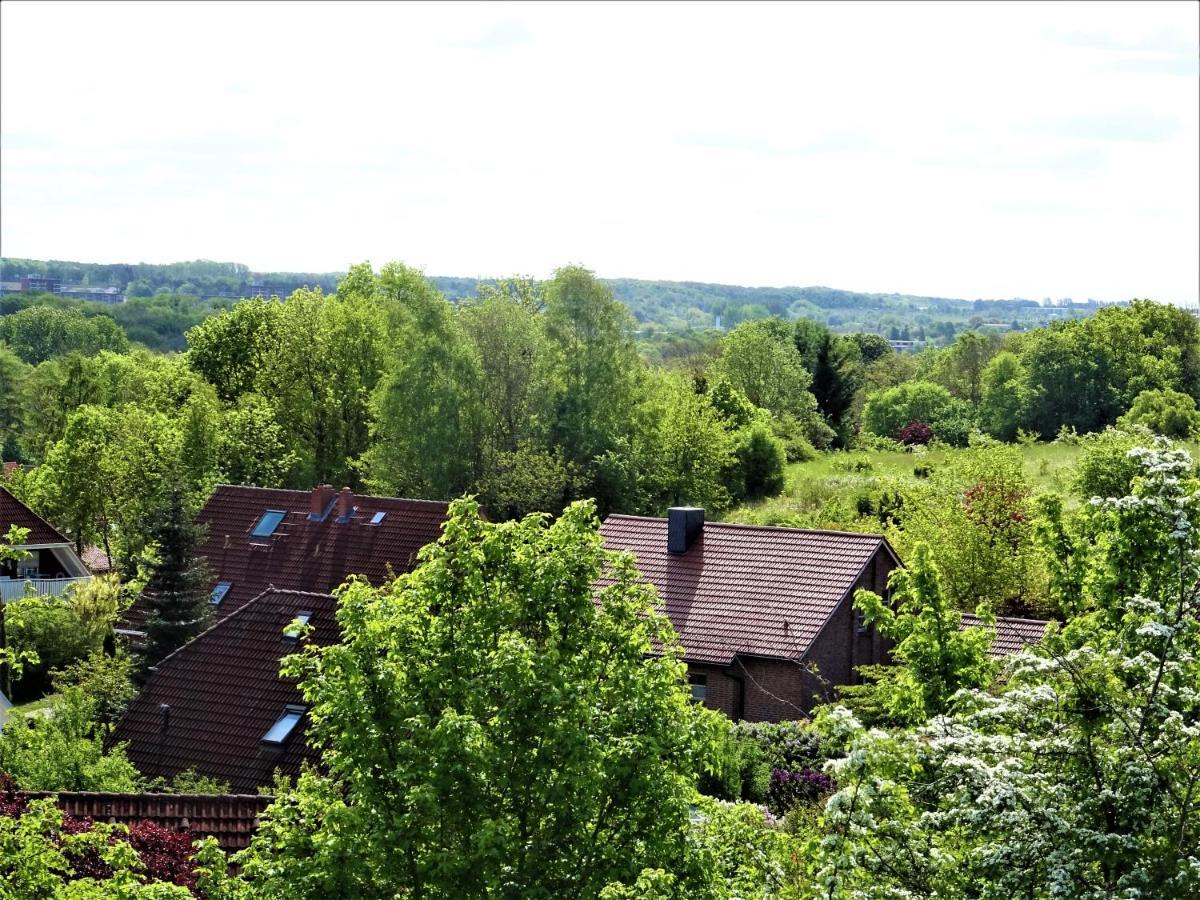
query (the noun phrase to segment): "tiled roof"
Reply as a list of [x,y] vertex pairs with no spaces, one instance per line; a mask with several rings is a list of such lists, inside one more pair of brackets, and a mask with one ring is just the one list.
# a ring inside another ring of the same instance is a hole
[[214,836],[224,851],[231,852],[248,847],[260,815],[274,798],[268,795],[251,794],[235,795],[191,795],[78,792],[20,792],[19,796],[30,799],[53,797],[64,813],[81,818],[86,817],[98,822],[113,822],[131,826],[138,822],[149,821],[166,828],[188,830],[197,838]]
[[[232,585],[220,604],[219,615],[228,614],[269,588],[330,592],[353,574],[361,574],[377,585],[386,579],[389,566],[398,574],[412,569],[418,549],[438,539],[447,511],[447,502],[368,496],[354,496],[354,510],[348,522],[340,522],[335,507],[320,521],[308,520],[313,492],[225,485],[217,486],[197,518],[208,531],[199,552],[206,558],[213,574],[213,583],[228,582]],[[286,514],[270,537],[255,537],[250,534],[266,510],[280,510]],[[149,614],[139,601],[125,616],[125,627],[142,628]],[[378,524],[370,524],[377,513],[384,513]]]
[[870,562],[880,550],[895,558],[882,535],[820,531],[709,522],[685,554],[667,553],[668,522],[664,519],[611,515],[602,524],[601,532],[607,549],[632,551],[639,571],[656,588],[664,610],[678,632],[687,660],[728,665],[736,654],[799,660]]
[[[301,610],[311,612],[311,641],[325,646],[339,638],[332,595],[271,589],[239,608],[164,659],[118,723],[112,740],[128,743],[128,757],[143,774],[170,777],[188,768],[228,783],[233,792],[253,792],[258,786],[270,784],[276,767],[295,777],[303,760],[317,757],[304,743],[307,719],[302,719],[280,748],[264,746],[263,738],[288,705],[304,703],[293,681],[279,677],[280,659],[298,648],[297,642],[285,640],[282,632]],[[164,717],[163,704],[170,708]]]
[[[1038,643],[1044,636],[1047,621],[1009,617],[997,617],[995,629],[996,636],[989,650],[989,654],[994,657],[1003,657],[1019,651],[1026,646]],[[978,627],[983,624],[976,616],[963,613],[962,618],[962,627]]]
[[65,537],[11,494],[7,489],[0,487],[0,540],[12,525],[30,530],[25,543],[30,545],[45,544],[64,544],[69,543]]
[[89,571],[94,575],[108,574],[112,569],[112,563],[104,549],[97,546],[89,546],[84,548],[80,558]]

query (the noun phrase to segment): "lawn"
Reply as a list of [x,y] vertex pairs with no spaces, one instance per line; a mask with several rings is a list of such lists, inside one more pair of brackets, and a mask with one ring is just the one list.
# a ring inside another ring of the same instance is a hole
[[[813,460],[789,465],[785,489],[782,494],[757,503],[744,505],[731,510],[724,518],[729,521],[765,524],[780,524],[791,520],[808,527],[828,527],[833,523],[820,521],[821,510],[838,497],[854,497],[880,489],[893,480],[912,482],[917,480],[917,471],[924,467],[935,468],[945,463],[948,457],[960,451],[951,448],[917,449],[913,451],[850,451],[821,453]],[[1053,442],[1020,445],[1025,472],[1036,492],[1053,491],[1065,493],[1069,491],[1074,463],[1081,450],[1079,445]]]

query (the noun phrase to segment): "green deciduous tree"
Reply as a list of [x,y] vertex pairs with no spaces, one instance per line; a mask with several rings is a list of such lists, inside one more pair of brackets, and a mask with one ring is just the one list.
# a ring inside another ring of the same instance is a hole
[[394,334],[395,353],[373,396],[373,443],[366,458],[370,485],[384,492],[434,499],[448,498],[467,490],[480,470],[480,439],[483,421],[479,387],[481,376],[479,360],[449,304],[420,274],[395,262],[382,269],[379,288],[391,305],[399,328]]
[[568,459],[587,471],[595,458],[616,446],[620,438],[628,434],[631,412],[638,402],[637,391],[643,365],[633,344],[633,320],[627,309],[613,297],[611,291],[582,266],[561,267],[545,287],[545,330],[553,353],[555,381],[561,386],[552,438],[563,449]]
[[869,397],[863,412],[863,428],[870,433],[885,437],[895,437],[902,427],[914,423],[932,424],[954,408],[954,399],[945,387],[928,382],[916,381],[901,384]]
[[981,375],[980,384],[979,418],[982,429],[1000,440],[1011,441],[1016,437],[1018,429],[1026,423],[1029,403],[1029,397],[1024,366],[1016,354],[1005,351],[997,354],[988,362]]
[[[688,858],[687,821],[700,755],[718,736],[718,715],[690,702],[678,649],[667,621],[652,612],[653,598],[626,557],[603,551],[592,506],[575,503],[553,524],[538,516],[499,525],[484,522],[472,500],[453,502],[442,539],[425,549],[418,569],[379,589],[357,579],[342,589],[337,616],[345,641],[325,648],[311,647],[285,666],[300,682],[328,776],[307,775],[275,802],[243,862],[245,874],[273,896],[553,897],[596,896],[612,881],[631,885],[645,868],[679,869]],[[597,595],[594,584],[603,571],[609,581]]]
[[[906,567],[894,570],[889,581],[891,602],[868,590],[857,591],[854,605],[863,612],[866,622],[877,627],[883,635],[896,643],[891,652],[898,668],[872,688],[894,723],[915,724],[949,711],[952,698],[960,688],[986,688],[996,668],[987,653],[995,634],[989,627],[960,629],[961,615],[959,607],[947,597],[942,587],[941,576],[929,545],[917,543]],[[994,622],[994,612],[985,601],[975,611],[984,623]]]

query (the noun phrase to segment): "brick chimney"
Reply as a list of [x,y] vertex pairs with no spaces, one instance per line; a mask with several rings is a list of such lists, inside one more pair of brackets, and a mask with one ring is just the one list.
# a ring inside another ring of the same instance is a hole
[[349,487],[344,487],[338,496],[337,509],[337,519],[338,523],[344,524],[349,522],[355,508],[354,503],[355,499],[354,495]]
[[321,519],[330,502],[335,497],[335,492],[331,485],[327,484],[322,484],[315,487],[312,491],[310,497],[310,509],[309,516],[310,520],[317,520]]
[[693,507],[675,507],[668,510],[668,552],[674,554],[683,554],[691,547],[696,538],[700,537],[703,531],[704,523],[704,509]]

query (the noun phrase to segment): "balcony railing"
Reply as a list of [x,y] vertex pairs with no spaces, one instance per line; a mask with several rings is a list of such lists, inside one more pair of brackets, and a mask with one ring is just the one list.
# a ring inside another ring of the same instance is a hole
[[18,578],[0,578],[0,600],[7,601],[23,597],[26,592],[26,585],[32,585],[33,593],[44,596],[62,596],[68,585],[78,582],[90,580],[91,576],[81,577],[33,578],[22,579]]

